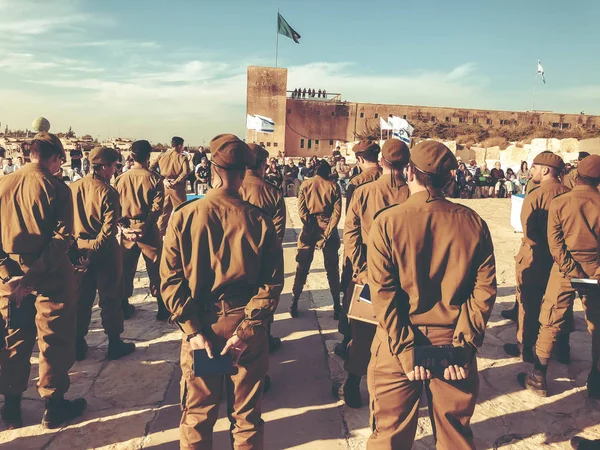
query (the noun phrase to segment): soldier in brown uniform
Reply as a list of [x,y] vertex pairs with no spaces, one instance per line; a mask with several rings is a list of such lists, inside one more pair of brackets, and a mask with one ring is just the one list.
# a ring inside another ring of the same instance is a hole
[[[412,196],[405,202],[382,211],[372,225],[368,243],[367,263],[369,284],[374,310],[379,323],[373,343],[368,374],[369,393],[371,398],[372,434],[367,444],[369,450],[412,449],[419,413],[418,405],[425,386],[437,449],[459,449],[474,448],[472,432],[469,423],[475,407],[478,391],[478,378],[475,349],[482,345],[485,328],[495,302],[497,290],[492,240],[486,223],[472,210],[444,199],[442,189],[458,165],[455,157],[442,143],[426,141],[413,148],[408,171],[408,184]],[[465,366],[451,365],[445,369],[443,375],[433,377],[430,371],[415,365],[414,356],[415,347],[423,345],[452,345],[467,357]]]
[[[552,264],[552,258],[549,251],[547,233],[548,211],[552,200],[559,195],[569,190],[557,179],[564,168],[564,163],[561,157],[551,152],[547,151],[539,154],[533,161],[531,183],[535,186],[525,198],[521,213],[521,221],[524,235],[519,252],[515,258],[516,262],[517,297],[519,302],[517,332],[517,344],[505,344],[504,348],[507,354],[514,356],[522,356],[523,361],[533,362],[533,350],[538,334],[540,308],[549,277]],[[569,345],[568,336],[566,332],[560,341],[558,354],[559,360],[566,363],[569,361]]]
[[[73,268],[67,257],[67,250],[70,244],[73,221],[71,193],[67,186],[53,175],[59,170],[66,157],[61,141],[52,134],[41,132],[36,135],[31,145],[31,162],[13,174],[3,177],[0,181],[0,274],[2,281],[0,303],[0,325],[3,329],[4,347],[0,352],[0,390],[5,399],[1,414],[9,429],[22,427],[21,395],[27,388],[30,371],[30,360],[36,337],[39,349],[39,368],[38,393],[47,401],[42,425],[47,428],[54,428],[82,414],[86,406],[85,399],[65,400],[64,395],[70,387],[69,370],[74,362],[75,323],[77,307]],[[8,325],[10,302],[12,308],[19,308],[26,324],[13,328]]]
[[[347,213],[344,231],[344,245],[345,251],[352,261],[353,275],[353,280],[348,289],[349,293],[353,291],[355,283],[367,284],[367,242],[373,220],[378,212],[391,205],[401,204],[409,198],[409,190],[403,178],[403,171],[410,158],[410,150],[404,142],[396,139],[390,139],[385,142],[382,149],[382,176],[375,181],[364,183],[356,189]],[[345,366],[348,377],[344,385],[344,397],[346,405],[353,408],[360,408],[362,404],[360,396],[360,385],[361,377],[367,374],[367,368],[370,358],[370,350],[376,326],[365,322],[350,320],[351,334],[344,339],[349,341],[348,347],[344,351],[346,357]]]
[[130,151],[134,161],[133,167],[118,178],[115,184],[115,188],[119,194],[122,217],[120,221],[122,229],[121,245],[123,254],[123,307],[125,318],[131,317],[135,308],[127,300],[133,295],[133,285],[140,255],[143,255],[150,283],[150,292],[157,300],[158,305],[157,320],[167,320],[170,315],[165,307],[160,294],[160,278],[159,269],[162,241],[158,224],[158,219],[162,213],[164,197],[164,189],[161,176],[155,172],[149,171],[148,166],[152,149],[149,141],[141,140],[133,143]]
[[[576,184],[578,172],[578,168],[573,168],[570,172],[563,177],[563,184],[570,189],[574,188]],[[591,154],[587,152],[579,152],[578,157],[578,164]]]
[[[260,146],[255,144],[247,144],[255,158],[255,165],[248,167],[240,192],[241,199],[246,201],[259,208],[272,218],[278,238],[280,243],[283,243],[286,225],[286,210],[285,201],[281,191],[276,188],[264,179],[269,154],[267,150]],[[271,352],[277,350],[281,345],[281,338],[271,336],[269,325],[269,348]]]
[[[212,449],[212,435],[225,383],[233,446],[237,449],[263,449],[264,422],[261,417],[261,404],[264,381],[268,366],[267,327],[277,306],[284,279],[282,250],[272,220],[259,209],[242,200],[238,195],[248,166],[254,166],[253,156],[247,145],[233,135],[219,135],[211,141],[213,189],[202,199],[190,201],[174,212],[165,237],[160,269],[162,296],[173,320],[185,334],[182,344],[181,359],[182,376],[181,403],[183,411],[180,427],[181,449]],[[206,350],[210,358],[217,352],[223,354],[230,353],[237,362],[236,372],[229,376],[195,377],[193,369],[193,350]]]
[[[536,357],[533,372],[525,379],[525,374],[519,374],[519,381],[528,388],[543,396],[547,395],[546,373],[553,346],[568,328],[576,292],[570,283],[572,278],[600,279],[600,263],[598,251],[600,240],[600,194],[597,189],[600,182],[600,156],[594,155],[585,158],[579,165],[576,185],[573,190],[557,197],[550,204],[548,220],[548,246],[554,262],[539,316],[539,321],[541,326],[535,349]],[[593,399],[600,399],[600,292],[591,290],[588,294],[582,293],[582,300],[589,331],[592,337],[592,368],[587,381],[588,396]]]
[[181,137],[173,137],[171,142],[172,148],[159,156],[157,159],[150,164],[150,170],[154,171],[158,170],[160,174],[164,179],[165,194],[163,207],[163,211],[158,222],[158,226],[162,237],[166,232],[167,226],[170,216],[175,208],[187,200],[186,191],[186,181],[189,175],[190,171],[189,161],[183,153],[184,141]]
[[116,173],[119,153],[112,148],[96,147],[91,152],[89,157],[91,168],[91,173],[70,185],[73,198],[74,220],[73,234],[76,239],[77,247],[87,253],[89,264],[79,283],[79,298],[77,318],[76,360],[86,359],[88,347],[84,337],[88,334],[96,291],[98,294],[103,328],[109,339],[107,356],[111,361],[134,352],[136,346],[132,343],[124,343],[119,336],[124,330],[124,319],[122,306],[123,286],[123,276],[122,257],[117,237],[118,223],[120,216],[119,194],[108,182]]
[[334,307],[334,317],[338,316],[340,310],[339,259],[338,252],[340,245],[340,239],[337,227],[341,216],[342,202],[340,188],[337,183],[330,181],[331,167],[327,162],[321,161],[316,171],[316,176],[304,182],[300,188],[298,196],[298,208],[303,227],[298,238],[298,247],[296,259],[297,267],[292,291],[293,297],[290,309],[290,315],[294,318],[298,316],[298,301],[305,285],[316,248],[322,249],[327,276]]
[[[381,174],[381,168],[378,162],[380,148],[378,144],[369,140],[364,140],[359,142],[353,147],[356,157],[358,167],[363,171],[351,179],[346,190],[346,212],[348,212],[354,192],[360,185],[376,180]],[[344,301],[342,310],[340,316],[334,319],[341,319],[337,329],[345,336],[349,336],[350,332],[349,322],[346,315],[349,304],[348,288],[351,281],[353,273],[352,262],[345,248],[344,253],[341,278],[340,283],[340,292],[344,294]],[[348,341],[343,341],[343,348],[346,348]],[[343,349],[340,346],[338,353]]]

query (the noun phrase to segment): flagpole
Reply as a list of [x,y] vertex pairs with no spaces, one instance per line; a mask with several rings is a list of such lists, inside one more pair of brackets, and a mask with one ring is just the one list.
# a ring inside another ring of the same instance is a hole
[[278,39],[279,33],[279,7],[277,11],[278,13],[277,21],[276,36],[276,69],[278,66],[278,43],[279,37]]
[[532,100],[532,112],[535,112],[535,97],[537,81],[538,78],[537,77],[538,73],[536,72],[534,79],[533,91]]

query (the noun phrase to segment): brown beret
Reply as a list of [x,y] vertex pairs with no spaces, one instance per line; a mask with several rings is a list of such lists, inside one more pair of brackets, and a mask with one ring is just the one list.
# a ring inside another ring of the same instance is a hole
[[600,179],[600,155],[591,155],[586,157],[578,163],[577,172],[578,176],[582,177],[596,180]]
[[363,140],[359,142],[352,149],[355,154],[357,154],[365,152],[370,152],[379,153],[380,149],[379,145],[376,143],[370,140]]
[[409,162],[410,158],[410,151],[406,143],[398,139],[389,139],[384,142],[382,149],[382,157],[388,162],[393,165],[398,166],[405,165]]
[[249,146],[233,134],[221,134],[212,139],[210,143],[210,151],[212,155],[212,161],[216,166],[226,170],[242,170],[249,166],[255,165],[255,157]]
[[427,174],[438,175],[446,174],[458,168],[458,163],[453,153],[442,143],[432,140],[426,140],[416,145],[412,150],[410,160],[419,170]]
[[55,135],[48,132],[39,132],[34,136],[33,141],[40,141],[47,142],[53,145],[58,148],[62,157],[66,157],[66,153],[64,149],[63,145],[59,138]]
[[536,156],[533,161],[533,165],[543,165],[551,167],[556,169],[560,171],[564,170],[565,165],[563,159],[558,155],[552,152],[548,151],[544,151]]
[[268,159],[270,155],[268,151],[263,147],[259,145],[252,143],[247,145],[250,149],[255,158],[256,162],[260,162],[264,161]]
[[118,152],[113,148],[98,146],[91,150],[89,157],[90,164],[95,165],[108,165],[120,160],[120,156]]

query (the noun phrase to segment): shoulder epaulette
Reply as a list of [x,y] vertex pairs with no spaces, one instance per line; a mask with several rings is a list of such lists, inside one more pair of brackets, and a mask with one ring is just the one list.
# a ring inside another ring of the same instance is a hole
[[388,210],[395,207],[400,206],[397,204],[392,204],[394,205],[390,205],[384,208],[379,211],[374,215],[373,220],[375,220],[379,215]]
[[184,207],[190,204],[199,200],[202,200],[199,198],[193,198],[195,199],[186,200],[188,201],[184,202],[175,208],[173,212],[178,211]]

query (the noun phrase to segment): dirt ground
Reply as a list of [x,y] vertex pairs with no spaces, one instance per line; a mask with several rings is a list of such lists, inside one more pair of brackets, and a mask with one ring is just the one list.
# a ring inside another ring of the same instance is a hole
[[[32,359],[31,381],[23,402],[25,427],[15,431],[6,431],[0,423],[0,449],[170,449],[178,449],[179,395],[179,368],[180,333],[176,328],[155,320],[156,305],[148,291],[148,281],[142,262],[136,283],[133,302],[139,310],[133,319],[127,322],[124,337],[135,342],[138,348],[134,354],[119,361],[106,361],[105,356],[107,341],[99,321],[99,309],[95,309],[88,341],[91,347],[88,360],[76,363],[71,372],[72,386],[67,397],[84,396],[90,405],[81,420],[57,431],[44,431],[40,426],[43,404],[34,388],[37,377],[37,354]],[[600,410],[598,402],[587,399],[584,384],[590,367],[590,339],[586,330],[580,301],[576,303],[576,331],[571,338],[573,361],[568,367],[552,362],[549,371],[549,398],[543,399],[519,388],[515,379],[518,372],[528,370],[529,366],[504,354],[502,344],[515,341],[515,326],[500,316],[500,311],[512,306],[515,294],[514,255],[522,237],[509,226],[510,201],[501,199],[464,201],[487,221],[494,241],[499,285],[499,295],[478,360],[481,386],[478,404],[472,421],[477,447],[481,449],[569,449],[569,438],[577,434],[600,439]],[[265,449],[363,449],[369,434],[366,382],[362,384],[364,408],[351,410],[331,394],[332,385],[342,383],[345,376],[340,359],[333,354],[333,347],[341,338],[332,317],[331,303],[321,254],[317,252],[305,292],[300,301],[300,318],[292,320],[286,312],[291,300],[291,289],[295,268],[295,242],[300,226],[295,199],[288,199],[288,228],[284,245],[286,284],[273,329],[274,334],[283,338],[283,346],[271,359],[270,373],[273,380],[272,390],[266,395],[263,407],[266,424]],[[433,449],[434,445],[426,405],[423,399],[414,449]],[[230,448],[225,404],[215,428],[214,449]]]

